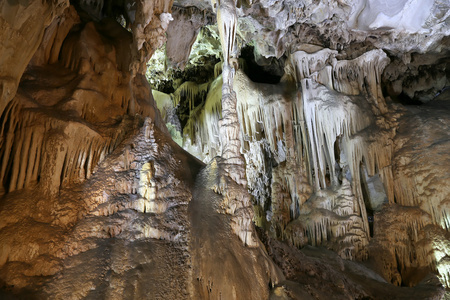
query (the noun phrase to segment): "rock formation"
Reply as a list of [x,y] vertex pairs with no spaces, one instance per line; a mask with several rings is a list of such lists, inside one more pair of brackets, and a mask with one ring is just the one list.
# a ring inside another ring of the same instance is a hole
[[277,1],[119,0],[33,1],[5,1],[0,6],[0,299],[318,299],[446,299],[450,285],[450,155],[449,112],[450,60],[450,2],[439,0],[403,0],[389,3],[377,0]]

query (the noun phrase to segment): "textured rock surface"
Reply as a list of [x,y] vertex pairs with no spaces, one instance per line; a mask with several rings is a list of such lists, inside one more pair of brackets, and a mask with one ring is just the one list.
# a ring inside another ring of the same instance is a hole
[[[377,261],[379,270],[387,280],[398,285],[416,285],[428,271],[439,272],[444,285],[447,277],[445,269],[446,255],[441,242],[447,239],[440,230],[446,230],[445,203],[448,194],[446,182],[449,168],[447,149],[448,133],[441,132],[447,127],[446,104],[436,102],[432,107],[406,110],[383,95],[388,76],[395,78],[400,86],[411,79],[398,79],[399,71],[394,69],[400,60],[394,57],[392,63],[384,51],[378,50],[349,52],[303,44],[287,57],[286,74],[278,85],[252,82],[242,71],[237,72],[234,82],[237,98],[237,108],[241,132],[241,149],[246,159],[249,188],[258,204],[256,222],[277,237],[291,241],[295,246],[322,245],[337,252],[342,258]],[[222,80],[219,75],[207,88],[206,102],[193,110],[185,128],[185,148],[206,161],[219,154],[223,141],[219,140],[220,96],[217,87]],[[404,61],[404,65],[412,63],[410,77],[417,69],[430,70],[437,65],[439,71],[446,63],[446,51],[435,58],[417,53],[415,63]],[[446,79],[435,82],[423,78],[428,85],[415,85],[417,90],[430,89],[428,96],[447,85]],[[409,225],[384,229],[390,223],[389,218],[399,218],[397,223]],[[426,157],[433,152],[441,164],[435,167],[433,161]],[[434,114],[440,124],[430,123]],[[401,242],[397,242],[397,235],[404,235]],[[424,77],[429,76],[431,71],[424,71]],[[416,200],[421,195],[424,202]],[[408,232],[417,232],[416,237]]]
[[206,15],[202,11],[192,7],[186,9],[179,7],[174,7],[172,14],[174,20],[170,22],[167,30],[166,57],[168,67],[175,68],[179,68],[183,70],[189,59],[191,49],[201,28],[211,22],[211,17]]
[[47,26],[52,22],[53,18],[61,14],[68,5],[68,1],[46,1],[42,3],[35,1],[26,2],[14,1],[6,1],[1,4],[2,19],[0,18],[1,37],[0,53],[2,54],[0,79],[1,92],[0,113],[4,110],[9,101],[13,98],[17,90],[19,81],[25,69],[34,53],[41,43],[42,37]]
[[[449,65],[450,5],[448,1],[402,0],[388,4],[382,0],[272,1],[148,1],[5,1],[0,7],[0,298],[77,299],[326,299],[443,299],[450,284],[449,186],[450,174]],[[159,91],[152,92],[145,74]]]

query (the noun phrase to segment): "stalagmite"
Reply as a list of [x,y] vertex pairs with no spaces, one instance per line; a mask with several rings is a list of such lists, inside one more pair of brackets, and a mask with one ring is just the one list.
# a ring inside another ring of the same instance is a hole
[[[250,195],[247,191],[247,183],[245,171],[245,160],[241,153],[240,129],[236,106],[237,98],[236,94],[233,88],[233,80],[238,65],[237,61],[233,56],[236,33],[237,20],[236,11],[236,3],[232,0],[223,0],[218,2],[217,13],[217,20],[223,55],[222,78],[222,97],[221,104],[222,117],[219,121],[219,133],[221,145],[221,155],[223,161],[219,160],[219,169],[224,171],[220,180],[221,181],[215,189],[224,196],[224,202],[222,206],[225,212],[233,215],[233,220],[232,229],[241,240],[245,244],[251,247],[257,247],[257,242],[252,222],[253,214]],[[213,0],[212,4],[214,9],[215,4]]]
[[[378,123],[377,119],[380,111],[375,105],[379,102],[384,103],[384,99],[378,100],[378,95],[370,92],[379,89],[376,76],[385,65],[385,54],[381,52],[367,54],[372,60],[361,58],[351,61],[338,61],[334,59],[335,51],[321,50],[317,53],[297,52],[291,59],[295,78],[300,78],[298,95],[302,98],[293,101],[276,94],[276,88],[269,85],[258,85],[248,80],[244,74],[238,72],[234,81],[238,95],[237,108],[242,133],[241,144],[251,171],[266,176],[264,161],[264,148],[261,143],[266,141],[276,161],[284,164],[277,167],[272,173],[272,218],[278,223],[286,224],[297,217],[310,193],[308,189],[308,178],[317,191],[340,185],[339,176],[345,176],[345,169],[350,171],[350,181],[354,197],[353,213],[362,217],[362,230],[359,234],[362,238],[362,246],[355,252],[365,251],[369,234],[368,219],[361,189],[360,172],[359,166],[362,161],[366,163],[369,175],[373,176],[379,169],[388,195],[392,202],[392,173],[390,169],[393,146],[387,142],[392,136],[392,131],[384,129],[372,136]],[[375,77],[353,90],[346,88],[349,95],[343,95],[332,90],[336,86],[340,89],[347,84],[348,78],[331,74],[346,74],[342,68],[349,69],[351,75],[363,77],[367,72]],[[257,195],[263,195],[264,185],[251,181],[250,188]],[[304,179],[296,178],[289,174],[300,174],[309,168],[314,172],[305,172]],[[343,254],[347,258],[354,257],[363,258],[367,256],[353,253]],[[198,114],[195,122],[204,122],[204,115]],[[382,64],[372,64],[371,60],[377,62],[377,56],[381,57]],[[345,230],[340,230],[338,236],[348,234]],[[200,124],[197,131],[201,132],[201,128],[211,128]],[[336,154],[335,148],[337,144],[341,152]],[[283,190],[290,192],[283,197]],[[320,85],[316,80],[323,82],[325,86]],[[340,70],[333,71],[333,65]],[[293,89],[291,95],[295,99]],[[264,199],[258,198],[263,204]],[[332,226],[325,224],[325,228]],[[313,61],[312,65],[307,63]]]
[[222,117],[220,125],[220,134],[222,146],[222,156],[226,159],[235,159],[237,164],[243,164],[242,156],[240,154],[239,131],[239,127],[236,108],[236,94],[233,89],[233,83],[234,75],[238,66],[233,63],[232,53],[235,41],[237,18],[235,4],[233,0],[226,0],[224,1],[219,1],[217,9],[217,19],[223,55],[222,80],[223,78],[222,89]]
[[[360,173],[360,163],[364,160],[371,176],[375,174],[375,169],[382,170],[385,186],[392,202],[392,179],[390,170],[384,171],[390,168],[393,148],[388,143],[393,134],[382,127],[374,139],[371,135],[373,131],[373,126],[378,126],[380,115],[386,113],[386,105],[380,91],[380,74],[388,62],[386,55],[381,51],[371,51],[351,61],[337,61],[334,57],[337,52],[320,50],[316,53],[296,52],[291,57],[291,63],[295,77],[301,84],[301,92],[304,110],[304,114],[309,136],[310,162],[314,171],[313,183],[316,191],[327,188],[326,176],[330,176],[331,185],[337,185],[336,161],[340,158],[335,156],[335,143],[341,148],[341,168],[346,167],[342,163],[346,161],[352,176],[352,182],[353,192],[357,198],[358,206],[355,212],[362,216],[364,228],[367,237],[369,233],[368,220],[361,190]],[[330,89],[349,95],[345,96],[331,91]],[[352,95],[360,95],[365,97],[352,98]]]
[[450,12],[447,1],[401,0],[389,5],[379,0],[276,1],[192,0],[94,0],[12,1],[0,2],[0,298],[144,299],[329,299],[331,294],[335,299],[443,299],[450,284],[450,177],[449,60]]

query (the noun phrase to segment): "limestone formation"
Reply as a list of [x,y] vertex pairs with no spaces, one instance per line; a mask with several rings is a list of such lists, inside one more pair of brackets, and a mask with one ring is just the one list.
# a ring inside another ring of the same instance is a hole
[[[387,104],[381,88],[381,75],[390,61],[385,52],[378,50],[372,50],[350,60],[341,59],[341,52],[312,45],[303,45],[290,55],[286,71],[290,75],[277,85],[265,85],[252,82],[240,71],[235,78],[241,137],[241,148],[245,155],[250,189],[261,209],[258,223],[272,231],[274,235],[290,241],[295,245],[302,247],[307,244],[325,246],[347,259],[366,259],[371,257],[387,267],[388,263],[375,249],[379,239],[370,244],[370,237],[377,232],[372,229],[374,220],[373,214],[390,203],[395,207],[394,203],[411,206],[418,205],[400,199],[412,199],[417,196],[401,194],[403,190],[414,193],[417,183],[405,182],[410,175],[395,176],[394,162],[398,152],[393,140],[399,136],[399,117],[408,113],[394,103]],[[211,84],[204,107],[200,107],[188,122],[189,127],[184,128],[189,137],[187,148],[206,160],[214,156],[220,143],[218,127],[210,122],[218,122],[220,114],[216,113],[220,97],[213,88],[220,77]],[[409,280],[410,265],[408,257],[420,249],[409,245],[404,254],[391,256],[390,260],[408,270],[397,276],[392,273],[384,273],[385,278],[396,284],[415,285],[418,279]],[[435,172],[425,171],[431,182],[439,182],[439,195],[447,195],[443,183],[448,172],[441,170],[439,180]],[[413,264],[436,270],[433,266],[442,259],[426,255]],[[384,239],[384,246],[387,250],[393,244]],[[272,161],[276,161],[277,167],[266,168]],[[431,210],[425,209],[426,214],[436,215]],[[448,164],[445,159],[443,166],[447,170]],[[423,241],[427,246],[432,248],[430,242]],[[297,91],[293,88],[293,83],[298,86]],[[411,225],[417,232],[416,225]]]
[[144,0],[6,1],[0,3],[0,299],[448,299],[450,284],[450,117],[450,4],[448,0],[328,0],[324,1]]
[[188,61],[192,46],[196,39],[201,28],[206,25],[212,23],[212,17],[204,13],[200,10],[194,7],[190,7],[186,9],[174,6],[173,8],[172,17],[175,19],[170,22],[166,32],[167,36],[166,53],[167,66],[171,68],[178,68],[182,70],[184,69]]

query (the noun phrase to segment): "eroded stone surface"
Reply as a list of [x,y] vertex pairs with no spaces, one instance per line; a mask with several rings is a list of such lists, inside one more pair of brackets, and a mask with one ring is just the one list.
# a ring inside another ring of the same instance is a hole
[[[330,290],[337,299],[372,297],[442,299],[444,286],[450,286],[448,201],[450,180],[448,99],[449,83],[449,1],[398,1],[389,5],[379,0],[277,1],[211,1],[169,1],[82,1],[7,1],[1,4],[0,33],[0,288],[5,297],[143,299],[206,299],[210,298],[245,299],[329,299]],[[144,76],[149,59],[166,41],[164,58],[154,69],[154,85],[171,94],[152,92]],[[203,164],[185,152],[169,138],[169,132],[186,149],[209,165],[194,179]],[[260,65],[261,74],[251,77],[249,63]],[[262,228],[264,244],[258,239],[253,222]],[[365,261],[377,274],[355,261]],[[399,289],[393,284],[413,287]],[[425,104],[412,107],[401,104]]]

